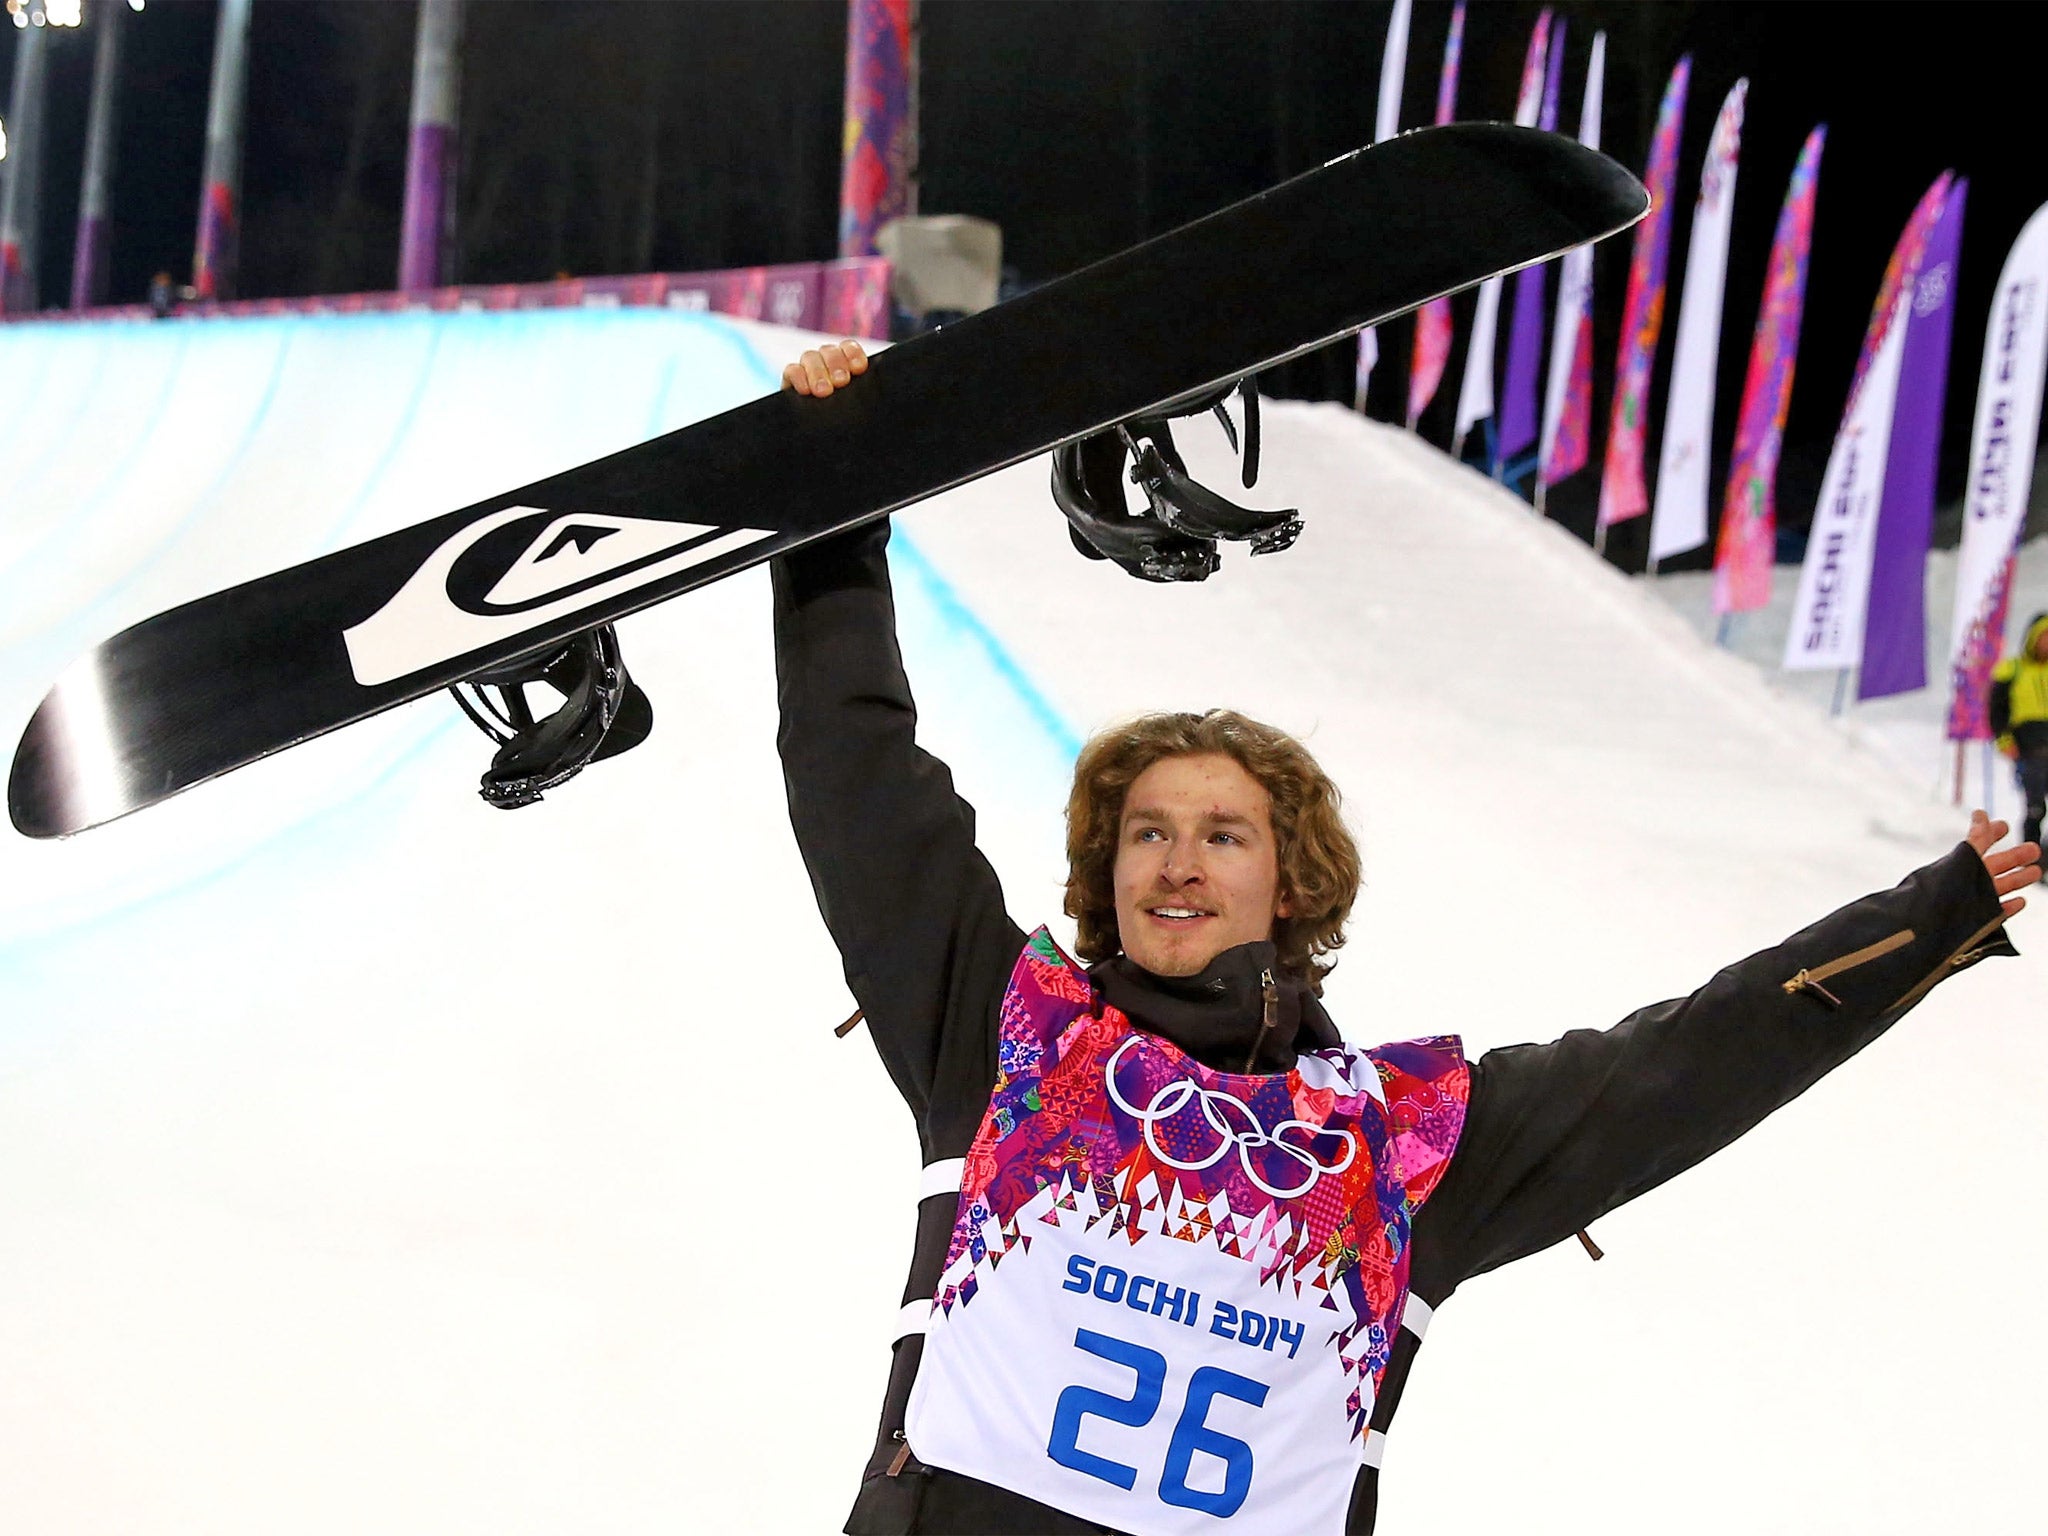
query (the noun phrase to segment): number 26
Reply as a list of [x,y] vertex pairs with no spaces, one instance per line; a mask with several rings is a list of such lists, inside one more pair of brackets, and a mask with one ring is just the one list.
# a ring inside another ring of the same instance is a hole
[[[1224,1397],[1262,1407],[1268,1388],[1263,1384],[1220,1368],[1205,1366],[1192,1372],[1183,1406],[1170,1441],[1157,1494],[1167,1504],[1203,1511],[1221,1518],[1234,1514],[1247,1498],[1254,1469],[1253,1449],[1243,1441],[1206,1426],[1206,1415],[1215,1398]],[[1081,1328],[1074,1339],[1077,1349],[1134,1370],[1137,1379],[1132,1397],[1122,1398],[1077,1384],[1065,1387],[1057,1401],[1047,1453],[1059,1464],[1127,1490],[1134,1487],[1138,1469],[1082,1450],[1077,1443],[1082,1420],[1090,1415],[1135,1428],[1149,1423],[1159,1409],[1167,1370],[1166,1358],[1157,1351]],[[1224,1462],[1226,1483],[1214,1494],[1191,1487],[1186,1480],[1197,1450]]]

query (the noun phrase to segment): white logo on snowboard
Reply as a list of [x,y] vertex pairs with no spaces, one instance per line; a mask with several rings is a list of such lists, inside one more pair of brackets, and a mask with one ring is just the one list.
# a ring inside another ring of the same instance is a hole
[[[717,529],[706,525],[568,512],[552,518],[484,596],[486,605],[519,608],[515,613],[475,613],[457,605],[449,596],[448,579],[457,562],[483,538],[510,524],[548,510],[517,505],[472,522],[430,555],[389,601],[366,621],[343,632],[353,674],[363,687],[387,683],[471,651],[502,643],[556,619],[774,537],[760,529]],[[629,567],[611,580],[593,579]]]

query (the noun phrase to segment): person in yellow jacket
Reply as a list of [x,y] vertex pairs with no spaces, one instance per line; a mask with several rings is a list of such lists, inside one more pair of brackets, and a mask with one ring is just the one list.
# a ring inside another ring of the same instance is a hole
[[2048,807],[2048,613],[2040,613],[2031,620],[2018,653],[2001,661],[1994,671],[1989,704],[1990,724],[2001,751],[2014,760],[2025,805],[2023,840],[2037,842]]

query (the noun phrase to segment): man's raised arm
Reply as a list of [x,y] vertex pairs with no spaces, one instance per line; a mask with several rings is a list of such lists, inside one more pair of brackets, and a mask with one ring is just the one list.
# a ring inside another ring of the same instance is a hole
[[1939,982],[1989,954],[2016,954],[2002,927],[2022,903],[2013,893],[2039,877],[2033,844],[1991,853],[2006,827],[1978,813],[1965,843],[1892,889],[1857,901],[1773,947],[1727,967],[1692,996],[1644,1008],[1606,1032],[1575,1031],[1552,1043],[1491,1050],[1474,1066],[1466,1131],[1442,1184],[1416,1220],[1412,1285],[1432,1305],[1467,1278],[1547,1247],[1725,1146],[1874,1040]]
[[[948,768],[915,743],[916,713],[897,642],[883,522],[808,547],[772,562],[781,753],[793,828],[827,926],[841,953],[847,980],[890,1073],[916,1115],[931,1156],[934,1140],[966,1144],[994,1077],[994,1010],[1025,937],[1005,913],[998,877],[975,845],[974,812],[955,792]],[[785,371],[785,384],[803,395],[827,396],[867,366],[857,347],[813,351]]]

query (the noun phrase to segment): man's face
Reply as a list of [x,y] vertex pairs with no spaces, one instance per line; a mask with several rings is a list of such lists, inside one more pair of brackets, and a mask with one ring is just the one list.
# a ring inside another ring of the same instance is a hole
[[1232,758],[1218,753],[1162,758],[1137,777],[1126,794],[1114,867],[1115,903],[1122,948],[1134,963],[1158,976],[1186,976],[1200,973],[1224,949],[1271,938],[1275,918],[1292,915],[1279,888],[1277,851],[1267,791]]
[[2036,637],[2029,649],[2032,659],[2038,662],[2048,662],[2048,629],[2044,629],[2041,634]]

